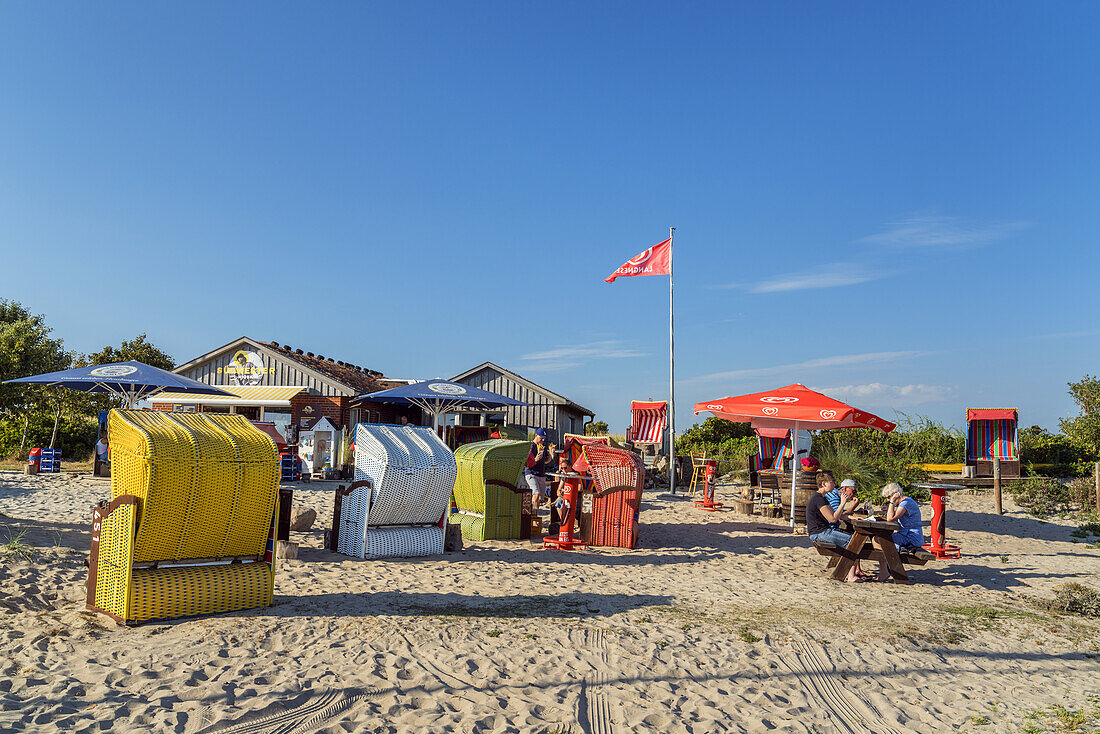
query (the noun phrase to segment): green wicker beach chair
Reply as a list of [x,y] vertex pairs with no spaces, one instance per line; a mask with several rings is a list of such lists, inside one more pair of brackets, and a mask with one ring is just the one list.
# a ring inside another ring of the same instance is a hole
[[528,491],[520,477],[530,449],[529,442],[495,439],[463,445],[455,451],[457,470],[454,497],[458,512],[451,515],[451,522],[461,524],[463,538],[476,540],[521,538],[521,511],[523,494]]

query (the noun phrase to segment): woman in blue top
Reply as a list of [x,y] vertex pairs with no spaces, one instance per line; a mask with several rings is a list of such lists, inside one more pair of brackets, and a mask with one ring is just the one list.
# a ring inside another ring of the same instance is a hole
[[924,545],[924,540],[920,510],[916,501],[912,498],[904,495],[902,488],[899,483],[889,483],[883,490],[883,495],[890,502],[886,512],[886,520],[900,523],[901,529],[893,534],[894,543],[899,548],[906,546],[918,548]]

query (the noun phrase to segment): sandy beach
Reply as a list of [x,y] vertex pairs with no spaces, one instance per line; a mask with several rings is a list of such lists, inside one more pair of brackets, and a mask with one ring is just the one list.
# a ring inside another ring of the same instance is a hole
[[273,608],[127,628],[83,608],[90,506],[110,495],[106,480],[2,473],[0,482],[0,544],[25,531],[26,553],[0,556],[0,729],[5,731],[336,732],[370,731],[541,732],[890,732],[1021,731],[1026,721],[1043,722],[1039,708],[1095,709],[1100,696],[1100,623],[1053,615],[1030,603],[1068,580],[1100,587],[1100,552],[1071,537],[1072,524],[1034,520],[1007,501],[1007,515],[996,517],[988,494],[951,497],[948,535],[964,548],[964,558],[911,569],[912,586],[835,583],[821,574],[825,559],[777,520],[695,511],[688,502],[645,497],[637,550],[546,551],[527,541],[466,542],[465,551],[438,557],[364,562],[322,550],[322,528],[330,524],[333,482],[295,485],[294,503],[318,510],[315,529],[292,536],[303,544],[298,560],[280,561]]

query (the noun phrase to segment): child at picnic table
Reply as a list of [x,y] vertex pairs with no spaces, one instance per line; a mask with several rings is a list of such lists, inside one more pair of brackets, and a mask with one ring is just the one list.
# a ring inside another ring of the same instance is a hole
[[[831,472],[824,471],[817,473],[818,490],[807,503],[806,511],[807,532],[813,542],[830,543],[843,548],[851,542],[853,535],[839,529],[839,524],[853,512],[858,502],[854,497],[855,482],[851,480],[844,480],[852,483],[844,487],[846,496],[842,495],[837,510],[831,507],[826,495],[835,490],[835,480]],[[846,581],[850,583],[871,581],[872,577],[861,570],[857,561],[849,570]],[[874,538],[873,542],[878,548],[878,541]]]

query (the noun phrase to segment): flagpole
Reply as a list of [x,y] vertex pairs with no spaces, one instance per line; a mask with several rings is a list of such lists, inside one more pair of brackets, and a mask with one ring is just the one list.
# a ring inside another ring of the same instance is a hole
[[674,329],[673,306],[673,234],[676,227],[669,227],[669,295],[670,311],[669,315],[670,335],[670,393],[669,416],[670,448],[670,492],[674,497],[676,494],[676,479],[677,461],[675,451],[675,400],[674,377]]

